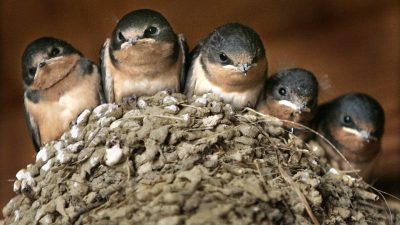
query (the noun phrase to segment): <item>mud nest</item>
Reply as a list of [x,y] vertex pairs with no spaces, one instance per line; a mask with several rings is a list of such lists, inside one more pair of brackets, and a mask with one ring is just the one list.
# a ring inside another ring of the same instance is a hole
[[[69,130],[59,139],[43,147],[36,157],[36,162],[19,171],[13,188],[17,194],[3,209],[4,220],[0,224],[154,224],[162,225],[199,224],[389,224],[389,217],[384,206],[378,205],[378,196],[367,189],[367,185],[362,181],[347,175],[340,174],[326,164],[323,155],[283,128],[281,122],[276,118],[260,115],[250,110],[234,112],[231,106],[223,103],[217,96],[211,94],[187,99],[184,95],[161,92],[151,97],[141,97],[127,105],[103,104],[91,111],[87,110],[80,115]],[[398,215],[393,218],[395,223],[399,221]]]

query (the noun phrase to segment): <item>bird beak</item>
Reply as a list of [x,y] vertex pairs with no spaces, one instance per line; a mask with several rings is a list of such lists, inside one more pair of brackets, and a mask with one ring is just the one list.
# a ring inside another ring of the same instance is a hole
[[370,142],[370,138],[371,136],[369,132],[362,130],[361,132],[360,130],[360,135],[364,141],[365,140],[366,142]]
[[307,112],[305,113],[311,112],[311,109],[305,105],[303,105],[302,107],[301,105],[301,110],[299,111],[303,112]]
[[35,74],[34,79],[36,79],[37,75],[38,74],[40,69],[41,69],[47,65],[50,65],[66,57],[62,56],[59,56],[57,57],[56,57],[49,59],[44,60],[39,63],[36,70]]
[[363,139],[364,140],[368,143],[372,141],[377,141],[378,139],[377,137],[373,136],[370,132],[362,130],[360,133],[361,133],[361,136]]
[[140,38],[141,37],[136,36],[136,37],[130,39],[125,42],[121,45],[121,48],[126,48],[132,46],[136,44]]
[[247,64],[239,64],[238,63],[237,68],[241,73],[243,73],[244,76],[247,76],[247,73],[251,67],[251,65]]
[[39,69],[43,68],[47,63],[46,61],[48,60],[43,60],[45,61],[42,61],[37,65],[36,70],[34,76],[33,80],[34,79],[35,81],[39,72]]
[[45,66],[46,65],[46,61],[48,60],[45,60],[41,62],[38,64],[39,69],[40,68],[41,68]]
[[278,104],[283,105],[288,107],[294,111],[298,113],[300,113],[306,110],[310,111],[311,110],[307,107],[299,104],[296,104],[290,101],[286,100],[282,100],[278,101]]
[[134,45],[138,42],[139,38],[140,37],[135,37],[131,39],[128,40],[130,41],[128,41],[130,45]]
[[360,131],[352,128],[347,127],[343,127],[343,129],[345,132],[353,134],[357,136],[368,143],[371,141],[376,141],[379,139],[374,136],[372,136],[370,132],[363,130]]
[[45,60],[42,62],[40,63],[45,63],[45,65],[50,64],[54,64],[52,63],[60,60],[61,60],[65,58],[65,56],[57,56],[59,57],[55,57],[50,59]]

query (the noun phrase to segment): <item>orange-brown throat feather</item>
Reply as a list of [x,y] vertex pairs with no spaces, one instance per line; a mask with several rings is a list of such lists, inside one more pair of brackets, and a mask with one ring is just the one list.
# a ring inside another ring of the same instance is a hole
[[354,162],[363,162],[368,161],[375,157],[379,151],[380,147],[380,141],[372,141],[368,142],[357,136],[353,134],[345,132],[340,128],[329,128],[333,138],[341,145],[341,149],[343,154],[349,161]]
[[174,47],[175,47],[173,43],[163,42],[141,41],[136,44],[120,50],[112,52],[118,63],[116,66],[122,72],[126,74],[130,74],[134,73],[139,69],[143,73],[149,75],[161,72],[168,68],[176,61],[176,57],[174,57]]
[[264,82],[265,77],[266,79],[267,63],[265,58],[266,57],[262,58],[248,71],[246,76],[242,73],[238,71],[224,68],[220,65],[215,63],[210,63],[205,59],[204,63],[207,67],[206,69],[208,73],[208,77],[207,77],[210,81],[212,83],[219,86],[222,89],[229,92],[234,91],[241,91],[246,90],[250,87],[260,84],[260,82]]
[[[147,49],[143,46],[139,47],[140,43],[129,47],[126,49],[115,51],[107,51],[105,54],[105,66],[109,80],[106,84],[110,88],[105,88],[109,93],[109,101],[120,103],[122,102],[123,97],[134,95],[140,96],[145,95],[152,95],[161,90],[170,89],[176,91],[180,89],[179,82],[184,54],[180,51],[175,52],[174,44],[165,42],[151,42],[151,48]],[[109,40],[107,40],[104,47],[109,48]],[[113,63],[112,57],[118,62]]]
[[[279,101],[274,99],[272,96],[268,96],[264,101],[260,103],[259,110],[260,111],[264,113],[272,115],[281,119],[288,120],[306,125],[308,125],[314,115],[314,112],[310,111],[303,111],[299,112],[285,105],[279,103]],[[299,100],[295,96],[294,101],[295,103],[300,102],[304,100]]]

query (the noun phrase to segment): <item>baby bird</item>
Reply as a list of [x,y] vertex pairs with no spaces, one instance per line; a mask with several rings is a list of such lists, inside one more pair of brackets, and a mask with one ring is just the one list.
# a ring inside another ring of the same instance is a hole
[[257,102],[265,80],[267,71],[267,61],[263,44],[257,33],[249,27],[236,23],[230,23],[219,27],[204,40],[199,43],[192,53],[191,62],[186,81],[185,92],[186,96],[201,95],[207,93],[214,93],[219,94],[226,103],[230,103],[236,110],[248,106],[255,107]]
[[72,46],[64,41],[55,38],[45,37],[36,40],[29,44],[23,53],[22,62],[22,69],[24,89],[24,100],[26,120],[31,134],[36,151],[39,151],[40,146],[60,137],[74,119],[84,110],[94,108],[102,102],[101,78],[97,66],[87,59],[77,50]]
[[303,124],[308,125],[313,118],[317,107],[318,95],[318,82],[314,75],[309,71],[299,68],[293,68],[291,69],[283,70],[271,76],[267,81],[265,87],[264,94],[258,105],[257,110],[265,114],[271,115],[281,119],[288,120]]
[[107,102],[112,102],[121,103],[134,96],[152,95],[160,91],[167,90],[176,92],[180,91],[184,78],[187,47],[186,43],[182,35],[175,34],[172,28],[166,19],[159,13],[155,11],[147,9],[140,9],[132,12],[124,16],[118,23],[112,33],[111,39],[107,39],[103,46],[100,54],[101,70],[104,91]]
[[[375,99],[365,94],[359,93],[351,93],[339,97],[319,107],[315,122],[316,124],[316,130],[331,142],[344,156],[350,163],[354,169],[359,169],[362,177],[368,179],[374,166],[374,164],[380,151],[381,143],[381,139],[383,135],[385,121],[383,108]],[[338,155],[330,145],[320,138],[317,140],[327,151],[331,161],[336,162],[341,169],[346,170],[351,169],[349,165]]]

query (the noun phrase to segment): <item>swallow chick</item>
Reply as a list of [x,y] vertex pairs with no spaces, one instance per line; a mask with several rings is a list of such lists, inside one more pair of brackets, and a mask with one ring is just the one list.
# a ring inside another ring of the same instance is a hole
[[132,12],[124,16],[118,23],[112,33],[111,38],[106,40],[100,53],[101,72],[105,95],[107,102],[113,102],[120,103],[125,101],[125,99],[134,96],[152,95],[160,91],[167,90],[175,92],[179,92],[184,78],[187,47],[184,37],[180,34],[175,34],[171,26],[165,18],[159,13],[155,11],[147,9],[140,9]]
[[185,94],[189,97],[193,95],[201,95],[207,93],[214,93],[219,94],[226,103],[230,103],[236,110],[247,106],[254,107],[257,102],[265,80],[267,71],[267,61],[263,44],[257,33],[249,27],[236,23],[229,23],[218,28],[196,46],[192,53],[191,64],[186,79]]
[[70,124],[83,110],[93,108],[102,102],[101,78],[97,66],[87,59],[81,53],[68,43],[59,39],[48,37],[44,37],[34,41],[27,46],[22,57],[22,69],[24,89],[24,95],[25,115],[36,151],[39,151],[40,146],[60,137]]
[[[383,108],[376,100],[366,94],[356,93],[350,93],[337,98],[319,107],[316,117],[316,130],[331,142],[344,156],[350,163],[354,169],[360,170],[360,175],[366,179],[368,179],[377,157],[380,150],[381,140],[384,130],[384,125],[385,121]],[[334,150],[327,142],[318,137],[318,142],[325,148],[331,161],[336,162],[341,169],[347,170],[351,168]]]
[[259,102],[257,110],[265,114],[271,115],[281,119],[288,120],[307,125],[312,119],[315,113],[317,107],[318,93],[318,82],[313,73],[304,69],[298,68],[293,68],[291,69],[283,70],[271,76],[266,82],[263,92],[263,96]]

